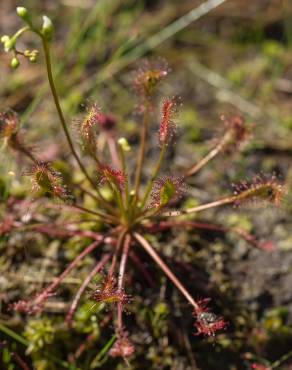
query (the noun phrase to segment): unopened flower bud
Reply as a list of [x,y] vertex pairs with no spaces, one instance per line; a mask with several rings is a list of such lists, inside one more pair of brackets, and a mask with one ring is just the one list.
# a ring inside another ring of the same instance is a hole
[[36,56],[37,55],[32,55],[34,56],[29,57],[29,61],[32,63],[35,63],[37,59]]
[[126,152],[130,152],[131,150],[131,148],[126,138],[123,137],[119,139],[118,142],[118,143],[123,151]]
[[13,57],[15,58],[12,58],[10,65],[13,69],[19,68],[18,67],[20,63],[18,59],[19,58]]
[[38,51],[34,49],[35,50],[32,50],[26,49],[23,54],[24,54],[25,57],[28,58],[31,63],[32,63],[36,62],[38,53]]
[[3,42],[4,46],[4,51],[7,52],[8,52],[14,49],[16,41],[14,38],[11,38],[5,35],[5,36],[2,37],[1,40]]
[[1,38],[1,42],[3,43],[7,43],[5,42],[9,41],[10,37],[7,35],[3,35]]
[[50,18],[45,15],[43,17],[43,23],[42,27],[41,32],[43,36],[46,41],[51,41],[53,36],[54,29],[53,24]]
[[19,17],[26,21],[30,20],[29,19],[28,10],[24,7],[18,7],[17,6],[16,11]]

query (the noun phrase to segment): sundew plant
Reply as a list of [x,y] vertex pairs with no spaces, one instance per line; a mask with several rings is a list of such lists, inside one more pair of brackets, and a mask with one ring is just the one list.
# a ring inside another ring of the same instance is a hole
[[[135,351],[135,345],[123,319],[127,308],[135,298],[135,294],[129,295],[127,283],[127,271],[132,268],[130,261],[134,263],[142,277],[151,280],[144,262],[139,255],[142,248],[188,302],[190,314],[194,316],[194,335],[213,336],[219,331],[228,329],[228,321],[218,313],[214,313],[208,297],[195,298],[197,294],[188,290],[185,283],[179,279],[149,240],[148,234],[161,233],[173,228],[200,228],[236,233],[255,247],[268,250],[273,247],[271,242],[260,242],[252,235],[241,229],[199,223],[192,220],[192,216],[211,208],[226,206],[237,206],[248,203],[280,205],[284,190],[274,175],[257,175],[250,181],[246,181],[234,186],[234,192],[211,202],[188,208],[181,207],[181,200],[186,197],[190,188],[189,179],[193,177],[218,155],[240,150],[251,137],[252,125],[248,125],[241,116],[221,117],[225,132],[216,142],[210,152],[199,161],[180,173],[162,173],[161,169],[168,150],[175,145],[175,136],[179,122],[180,98],[176,96],[166,97],[159,103],[157,97],[170,70],[165,60],[142,59],[137,70],[132,73],[133,94],[138,99],[135,104],[138,108],[140,133],[139,146],[132,148],[126,137],[119,137],[116,116],[104,114],[97,102],[89,105],[83,119],[74,121],[74,125],[69,125],[62,110],[52,70],[51,52],[54,32],[51,20],[45,15],[41,27],[26,8],[18,7],[16,12],[26,25],[11,36],[5,35],[0,38],[6,52],[11,54],[11,68],[18,68],[23,58],[34,64],[39,60],[39,54],[43,54],[48,81],[60,123],[60,128],[64,133],[71,155],[70,165],[72,172],[78,169],[83,174],[80,183],[66,183],[65,177],[55,169],[54,163],[45,162],[32,143],[27,143],[20,129],[20,119],[16,112],[8,108],[0,114],[0,137],[6,147],[22,157],[27,162],[22,174],[31,178],[34,201],[41,197],[56,204],[60,212],[64,210],[87,215],[104,226],[98,231],[91,227],[80,226],[81,222],[69,225],[58,222],[40,222],[20,220],[8,211],[0,229],[2,234],[8,234],[15,230],[30,230],[57,238],[78,236],[91,241],[50,285],[32,295],[11,303],[10,308],[26,315],[40,315],[53,295],[57,295],[59,286],[87,255],[93,254],[97,261],[75,293],[66,316],[64,325],[72,326],[79,301],[84,294],[90,303],[93,311],[102,304],[112,311],[112,319],[115,335],[115,340],[108,352],[113,357],[129,358]],[[160,154],[152,164],[151,176],[147,178],[145,168],[145,160],[151,140],[149,140],[154,125],[157,126],[156,144]],[[19,50],[17,44],[20,37],[29,31],[40,40],[42,50]],[[97,276],[103,276],[89,295],[85,292]],[[91,198],[94,206],[88,207],[83,202],[84,196]],[[104,145],[100,146],[100,135],[104,140]],[[160,111],[159,119],[155,113],[158,107]]]

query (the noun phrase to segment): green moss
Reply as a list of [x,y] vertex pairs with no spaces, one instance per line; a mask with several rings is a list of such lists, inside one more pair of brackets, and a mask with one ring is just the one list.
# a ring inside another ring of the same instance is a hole
[[25,327],[24,336],[28,341],[29,345],[27,349],[27,354],[39,352],[45,348],[54,341],[54,336],[55,332],[52,320],[45,316],[41,316],[43,317],[35,319],[30,319]]
[[196,142],[201,140],[201,125],[198,113],[193,109],[188,108],[184,108],[180,115],[180,125],[185,131],[186,135],[186,139],[192,142]]

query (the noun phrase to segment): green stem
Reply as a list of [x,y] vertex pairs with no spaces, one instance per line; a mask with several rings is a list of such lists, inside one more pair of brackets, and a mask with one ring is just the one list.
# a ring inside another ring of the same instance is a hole
[[[29,342],[23,337],[12,330],[6,326],[1,323],[0,324],[0,331],[1,331],[18,342],[19,343],[23,344],[26,348],[27,347],[29,346]],[[44,354],[47,358],[58,364],[64,368],[70,369],[73,370],[78,370],[75,366],[71,365],[66,362],[59,359],[45,351]]]
[[205,165],[220,153],[223,149],[229,137],[229,133],[227,132],[224,136],[222,140],[217,144],[215,148],[214,148],[204,157],[196,164],[190,167],[186,172],[184,176],[186,178],[191,176],[195,174],[201,170]]
[[87,172],[80,160],[75,149],[69,132],[67,126],[62,110],[60,104],[53,77],[51,63],[51,59],[50,52],[48,44],[44,38],[42,38],[43,48],[44,50],[46,63],[47,71],[48,78],[55,105],[58,113],[61,124],[71,151],[79,166],[85,176],[91,184],[95,187],[94,183],[87,173]]
[[153,173],[152,177],[149,182],[147,187],[146,190],[145,194],[141,203],[141,207],[143,208],[147,200],[152,188],[154,182],[160,170],[164,157],[166,150],[166,144],[164,143],[161,149],[159,158]]
[[107,342],[94,359],[91,363],[91,368],[95,368],[100,367],[100,366],[103,362],[103,357],[105,357],[107,353],[113,345],[117,338],[116,334],[115,336],[114,334],[111,339]]
[[0,324],[0,331],[1,331],[18,342],[24,345],[24,346],[28,346],[29,344],[29,342],[24,338],[12,330],[1,323]]
[[123,202],[123,199],[121,193],[119,189],[116,189],[115,192],[118,205],[121,212],[122,216],[124,219],[125,220],[127,219],[125,209]]
[[[127,174],[127,170],[125,158],[125,155],[122,147],[119,144],[119,152],[121,164],[121,167],[124,174]],[[127,178],[125,184],[125,198],[126,208],[128,208],[129,204],[129,178]]]
[[91,154],[96,163],[98,168],[100,168],[101,164],[96,154],[96,152],[95,154],[92,150],[91,153]]
[[26,26],[20,29],[13,35],[12,40],[13,38],[16,42],[17,38],[18,38],[25,32],[31,29],[29,28],[31,27]]
[[282,357],[271,364],[271,369],[275,369],[277,368],[291,357],[292,357],[292,350],[290,351],[284,355]]
[[223,198],[216,201],[200,205],[195,207],[180,211],[174,211],[166,212],[162,215],[168,217],[179,216],[195,213],[208,209],[236,202],[239,199],[238,196],[228,196],[230,197]]
[[8,139],[8,145],[9,145],[15,150],[20,152],[27,157],[34,163],[37,163],[37,159],[34,156],[31,149],[30,151],[25,145],[19,138],[19,134],[15,133]]
[[104,213],[99,211],[94,211],[78,205],[73,205],[71,206],[82,211],[88,213],[95,215],[101,218],[105,221],[112,223],[117,223],[118,219],[113,216]]
[[74,183],[69,184],[73,187],[75,187],[81,191],[82,193],[86,194],[96,201],[97,202],[99,202],[99,199],[95,194],[88,190],[84,188],[81,184],[75,183]]
[[52,71],[50,51],[49,46],[46,40],[42,36],[42,43],[44,51],[47,71],[48,78],[50,87],[61,124],[71,151],[79,166],[81,170],[87,179],[96,191],[98,193],[99,199],[102,205],[109,209],[109,205],[106,201],[102,196],[99,190],[94,182],[90,177],[87,172],[84,166],[80,160],[74,146],[69,132],[67,126],[62,110],[57,92],[55,85],[53,76]]
[[135,185],[134,190],[135,188],[135,203],[138,201],[139,197],[139,190],[141,181],[142,169],[143,164],[145,155],[146,143],[148,129],[149,121],[149,109],[148,104],[145,108],[145,111],[143,121],[143,126],[141,136],[140,150],[138,158],[136,173]]
[[[167,211],[163,213],[162,214],[163,217],[173,217],[186,215],[195,213],[208,209],[233,203],[239,200],[239,196],[230,196],[218,200],[216,201],[204,204],[184,210],[180,211]],[[155,208],[157,209],[152,208],[143,212],[140,216],[141,217],[137,218],[136,222],[140,222],[144,219],[152,217],[157,216],[160,211],[161,211],[161,207]]]
[[[123,200],[119,186],[115,183],[113,181],[113,183],[109,180],[106,181],[112,193],[120,211],[120,213],[125,221],[127,219],[125,211],[125,206],[124,208]],[[117,215],[117,213],[114,209],[114,214]]]

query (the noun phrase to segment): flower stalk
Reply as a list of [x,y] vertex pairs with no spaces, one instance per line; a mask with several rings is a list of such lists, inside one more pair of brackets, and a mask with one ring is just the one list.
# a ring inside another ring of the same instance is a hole
[[138,156],[137,165],[136,172],[135,170],[136,175],[134,188],[135,200],[135,204],[139,199],[139,192],[141,180],[143,164],[145,155],[146,145],[147,136],[149,123],[149,108],[148,103],[145,108],[143,119],[141,135],[140,148]]

